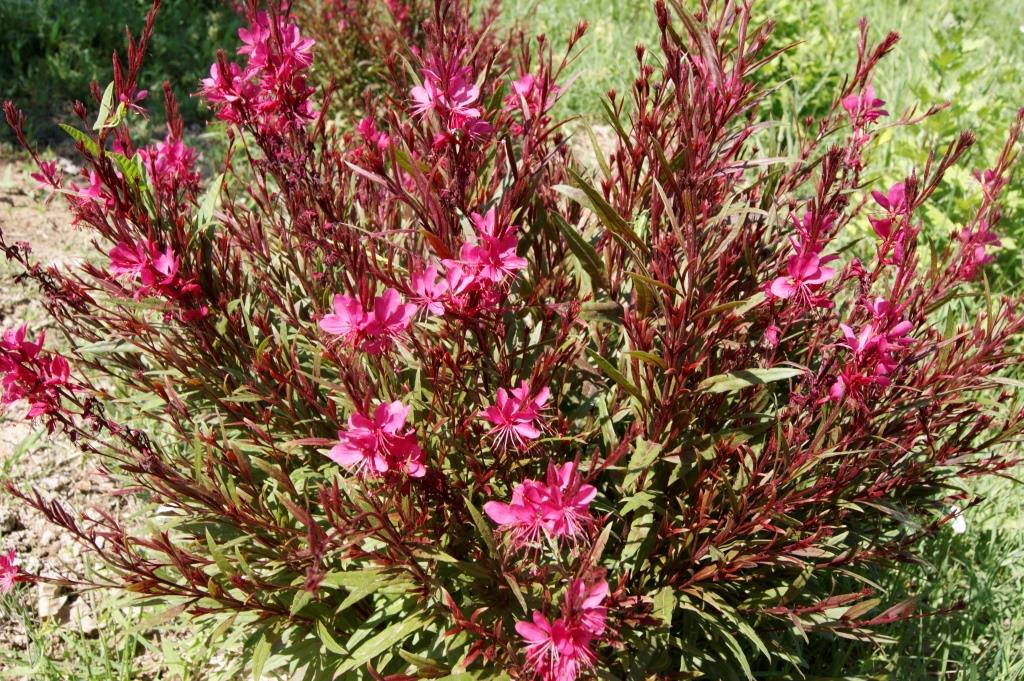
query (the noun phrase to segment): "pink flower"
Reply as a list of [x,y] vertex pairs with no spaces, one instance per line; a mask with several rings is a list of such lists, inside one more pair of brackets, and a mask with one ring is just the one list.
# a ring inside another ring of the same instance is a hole
[[480,118],[480,110],[475,106],[480,93],[479,87],[474,84],[469,67],[443,63],[435,59],[433,66],[423,69],[423,85],[413,87],[410,93],[415,103],[413,113],[422,114],[432,110],[445,114],[454,114],[464,119]]
[[372,311],[367,315],[367,319],[363,330],[367,339],[365,346],[366,351],[372,354],[379,354],[390,345],[392,339],[407,328],[416,311],[416,306],[409,303],[402,303],[400,294],[395,290],[388,287],[383,294],[375,298]]
[[414,115],[423,115],[432,111],[439,117],[450,134],[462,130],[472,137],[481,137],[490,134],[493,130],[492,126],[482,119],[482,113],[477,104],[480,94],[480,88],[475,84],[470,67],[459,65],[456,59],[445,61],[436,57],[429,60],[429,65],[422,70],[423,82],[410,90]]
[[22,325],[18,329],[6,331],[0,341],[0,405],[6,406],[23,399],[29,403],[28,419],[60,410],[60,388],[70,387],[70,367],[63,355],[43,352],[44,333],[35,341],[27,340],[27,325]]
[[400,24],[406,21],[409,17],[410,9],[408,5],[400,2],[397,0],[384,0],[394,20]]
[[891,382],[885,375],[873,375],[850,364],[843,369],[829,390],[829,399],[835,402],[839,402],[848,396],[856,402],[863,402],[865,398],[865,393],[871,386],[887,386]]
[[525,641],[525,654],[528,665],[532,668],[534,678],[539,678],[545,681],[574,681],[581,670],[592,667],[596,658],[588,646],[593,637],[586,632],[571,628],[565,620],[560,618],[550,622],[541,612],[534,610],[531,621],[521,621],[516,623],[516,631]]
[[522,110],[526,118],[533,118],[544,112],[550,107],[559,91],[558,87],[554,85],[549,85],[546,95],[542,92],[542,86],[532,74],[526,72],[517,80],[512,80],[512,93],[506,96],[504,102],[506,110],[511,111]]
[[178,273],[179,265],[179,260],[170,247],[168,247],[162,251],[157,251],[153,256],[148,267],[141,272],[141,280],[146,290],[158,290],[173,287]]
[[49,197],[55,191],[60,189],[60,174],[58,170],[56,161],[41,161],[39,163],[39,172],[30,174],[30,177],[37,182],[36,189],[46,191]]
[[499,388],[496,399],[496,404],[488,407],[481,413],[481,417],[493,425],[490,434],[496,436],[497,444],[503,447],[511,445],[522,446],[525,441],[536,439],[541,433],[534,423],[539,417],[540,413],[550,396],[550,391],[546,386],[540,388],[535,395],[531,395],[531,387],[527,381],[522,381],[519,387],[512,389],[511,395],[503,388]]
[[404,472],[411,477],[422,477],[425,473],[423,454],[412,431],[402,432],[411,408],[398,401],[382,403],[376,407],[372,418],[356,413],[350,417],[347,431],[338,431],[339,441],[327,454],[332,460],[361,474],[380,476],[391,473]]
[[219,109],[218,117],[228,121],[237,123],[241,120],[240,110],[244,108],[249,101],[255,99],[258,90],[249,80],[249,75],[237,63],[230,62],[223,66],[220,62],[215,62],[210,69],[210,77],[201,81],[201,93],[209,103],[225,105]]
[[270,42],[275,39],[268,14],[262,11],[257,13],[249,27],[239,28],[238,33],[243,45],[237,50],[237,54],[248,56],[248,69],[253,70],[271,67],[277,69],[279,73],[298,71],[309,67],[313,61],[314,40],[302,37],[297,25],[288,21],[285,16],[278,16],[277,36],[280,40],[276,48]]
[[869,216],[869,221],[877,235],[883,239],[889,239],[893,232],[893,224],[901,217],[909,214],[909,208],[907,200],[905,183],[901,182],[892,186],[885,195],[873,189],[872,196],[877,204],[888,212],[884,217],[878,218]]
[[596,660],[590,645],[602,636],[605,630],[605,608],[601,605],[608,592],[608,585],[603,580],[588,588],[581,580],[575,580],[566,591],[562,617],[550,621],[539,611],[533,611],[531,621],[517,621],[516,630],[525,642],[525,655],[534,677],[547,681],[574,681],[582,670],[591,668]]
[[90,170],[88,174],[89,186],[80,189],[75,182],[71,182],[69,186],[75,200],[83,202],[93,202],[102,204],[105,208],[110,209],[114,207],[115,203],[113,196],[108,192],[99,174],[94,170]]
[[838,258],[834,255],[821,257],[819,252],[799,247],[797,254],[790,257],[787,262],[787,275],[776,278],[770,285],[769,290],[776,297],[782,299],[795,298],[805,303],[826,306],[828,301],[814,294],[820,287],[835,276],[835,270],[824,265]]
[[422,115],[433,110],[439,110],[443,108],[444,104],[444,94],[432,78],[428,77],[424,78],[423,84],[412,88],[410,94],[414,102],[413,109],[414,115]]
[[380,354],[393,342],[394,338],[407,328],[416,310],[416,305],[409,303],[402,303],[400,294],[396,290],[388,288],[381,295],[376,297],[371,310],[366,311],[355,297],[344,295],[336,295],[333,302],[334,312],[325,316],[320,322],[320,327],[326,332],[340,337],[347,343],[354,346],[358,345],[364,350],[372,354]]
[[432,265],[420,272],[413,273],[410,278],[410,287],[415,295],[409,299],[414,304],[425,307],[431,313],[437,315],[444,315],[443,296],[448,292],[448,281],[444,278],[438,278],[438,272],[436,267]]
[[298,26],[285,15],[278,15],[274,27],[267,12],[257,12],[249,26],[238,30],[242,45],[236,53],[247,58],[245,69],[234,63],[218,62],[212,65],[209,78],[203,80],[201,92],[217,111],[217,117],[237,125],[251,124],[267,135],[281,135],[289,128],[302,127],[317,117],[311,98],[314,88],[307,86],[303,73],[312,63],[314,41],[301,35]]
[[872,123],[889,113],[880,107],[886,103],[882,100],[877,98],[872,85],[868,84],[862,94],[853,93],[842,99],[842,105],[849,115],[854,125],[859,127],[867,123]]
[[873,386],[886,386],[890,384],[889,376],[900,364],[895,354],[913,342],[909,335],[913,328],[912,322],[899,319],[899,312],[888,300],[877,298],[866,304],[874,319],[865,325],[857,332],[849,325],[839,324],[845,340],[843,345],[853,353],[853,361],[845,366],[829,390],[829,399],[839,401],[848,396],[860,403],[866,399],[866,391]]
[[379,151],[385,151],[390,145],[390,137],[385,133],[378,131],[375,121],[371,117],[367,116],[360,120],[357,126],[357,130],[367,144]]
[[131,278],[138,278],[144,269],[148,267],[150,260],[151,246],[148,242],[142,243],[131,243],[119,242],[109,252],[109,272],[116,276],[123,276]]
[[990,230],[988,220],[981,220],[973,231],[968,227],[957,233],[957,239],[962,243],[961,260],[959,275],[964,280],[970,280],[976,277],[979,270],[996,259],[988,251],[988,247],[999,247],[1001,242],[998,236]]
[[15,563],[16,559],[16,553],[14,549],[10,549],[6,554],[0,554],[0,594],[4,594],[8,593],[13,589],[16,582],[19,581],[19,569]]
[[804,212],[802,216],[798,218],[795,212],[789,214],[789,219],[798,235],[798,239],[793,242],[796,249],[800,250],[799,243],[812,243],[818,234],[830,232],[835,222],[837,215],[833,212],[829,212],[819,217],[818,213],[809,209]]
[[588,587],[582,580],[576,579],[571,582],[564,595],[563,611],[567,617],[577,622],[579,626],[596,637],[604,635],[607,608],[601,605],[609,592],[609,586],[605,580],[601,580]]
[[194,279],[180,274],[180,260],[170,246],[162,250],[152,241],[146,241],[134,243],[119,242],[109,252],[109,271],[113,276],[122,278],[128,282],[140,282],[131,295],[136,299],[151,296],[160,296],[181,306],[180,314],[183,321],[191,321],[205,316],[208,311],[207,307],[199,304],[201,289]]
[[528,478],[514,488],[510,504],[493,501],[484,504],[484,511],[496,523],[509,531],[513,546],[519,548],[536,544],[542,534],[554,539],[566,537],[573,541],[582,536],[586,527],[594,522],[587,508],[596,495],[596,489],[592,485],[583,484],[573,462],[569,462],[559,467],[549,464],[546,484]]
[[[474,212],[470,216],[477,233],[477,242],[464,244],[460,252],[460,259],[454,262],[473,272],[475,276],[493,283],[500,283],[507,277],[528,266],[528,261],[516,255],[517,241],[514,225],[499,232],[496,226],[496,213],[493,207],[482,216]],[[454,261],[445,261],[446,266]]]
[[845,346],[853,352],[856,363],[860,366],[872,370],[875,375],[882,376],[889,374],[898,365],[898,361],[893,357],[892,352],[909,344],[910,340],[907,336],[914,326],[909,322],[900,320],[887,331],[883,332],[878,329],[875,322],[865,325],[858,334],[848,325],[840,324],[845,340]]
[[120,103],[124,105],[126,109],[145,116],[145,110],[140,104],[148,95],[148,90],[143,89],[130,93],[121,93],[118,98]]
[[864,355],[872,349],[876,347],[880,338],[875,332],[874,324],[869,324],[865,325],[859,334],[855,334],[852,328],[845,324],[839,324],[840,328],[846,340],[846,347],[850,349],[856,356],[860,357]]
[[1006,178],[999,176],[993,169],[987,169],[983,170],[975,170],[973,174],[981,186],[984,196],[990,200],[995,200],[1000,192],[1006,184]]
[[337,294],[333,300],[333,313],[324,316],[319,325],[321,329],[330,334],[340,336],[342,340],[350,344],[354,344],[365,326],[368,316],[357,299],[348,295]]
[[164,140],[151,147],[139,151],[139,155],[142,160],[154,188],[158,194],[172,195],[180,189],[184,189],[194,192],[199,188],[199,174],[194,168],[196,157],[195,151],[169,132]]

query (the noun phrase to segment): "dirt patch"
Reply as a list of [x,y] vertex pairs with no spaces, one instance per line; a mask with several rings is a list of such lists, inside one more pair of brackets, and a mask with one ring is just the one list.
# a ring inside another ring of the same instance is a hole
[[[75,511],[97,506],[115,513],[123,511],[124,499],[109,494],[114,485],[93,473],[96,465],[59,434],[47,435],[39,424],[25,420],[26,405],[16,403],[0,413],[0,478],[10,480],[24,490],[36,489],[46,498],[59,499]],[[72,226],[69,213],[59,198],[47,203],[44,194],[35,190],[28,161],[17,158],[0,158],[0,229],[9,242],[30,242],[34,259],[45,265],[71,266],[81,261],[92,248],[86,235]],[[83,566],[81,547],[43,519],[41,515],[7,495],[0,492],[0,549],[16,549],[22,571],[46,575],[80,574]],[[30,280],[18,281],[19,265],[5,261],[0,262],[0,331],[27,323],[31,334],[47,331],[47,348],[59,348],[61,340],[51,328],[38,291]],[[15,597],[31,617],[51,617],[90,625],[88,613],[82,613],[84,599],[43,586],[33,587],[20,586]],[[19,650],[28,645],[27,634],[21,622],[0,620],[0,649]],[[62,161],[66,176],[77,171],[68,161]]]

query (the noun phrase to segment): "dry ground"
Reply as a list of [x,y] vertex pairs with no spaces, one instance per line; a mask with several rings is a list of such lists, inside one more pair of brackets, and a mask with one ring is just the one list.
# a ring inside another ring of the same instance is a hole
[[[108,494],[113,485],[95,474],[95,466],[60,435],[47,436],[39,426],[23,419],[25,406],[17,404],[0,413],[0,479],[9,479],[23,489],[37,489],[46,498],[55,498],[78,510],[99,505],[110,511],[119,511],[124,500]],[[71,264],[84,258],[91,248],[86,236],[71,225],[69,216],[59,199],[45,205],[43,194],[35,191],[28,164],[21,157],[0,157],[0,228],[9,242],[30,242],[36,259],[43,264]],[[34,512],[6,494],[0,493],[0,549],[15,548],[22,571],[53,576],[81,569],[80,547]],[[62,341],[57,330],[50,327],[38,292],[30,281],[16,281],[17,266],[4,260],[0,265],[0,329],[6,330],[27,322],[32,333],[47,330],[49,347],[59,347]],[[55,617],[90,634],[96,625],[83,598],[48,585],[38,585],[32,588],[20,587],[19,598],[39,619]],[[23,649],[28,643],[26,632],[19,622],[0,619],[0,649]]]

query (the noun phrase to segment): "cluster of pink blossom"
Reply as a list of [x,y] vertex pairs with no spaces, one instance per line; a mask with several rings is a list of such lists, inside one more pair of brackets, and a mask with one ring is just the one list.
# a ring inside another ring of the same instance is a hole
[[0,406],[6,406],[24,398],[29,404],[28,418],[56,412],[60,407],[60,389],[69,387],[69,364],[62,355],[43,351],[45,333],[41,333],[36,341],[27,340],[27,324],[16,329],[6,331],[0,341],[0,385],[2,389],[0,396]]
[[858,333],[848,324],[840,324],[844,339],[843,346],[853,354],[853,360],[845,366],[831,387],[829,395],[832,400],[839,401],[848,396],[857,401],[863,401],[863,391],[872,385],[885,386],[890,383],[889,376],[899,363],[893,353],[903,349],[912,342],[908,334],[913,330],[913,324],[900,318],[900,310],[886,299],[878,297],[864,304],[871,314],[871,320],[863,325]]
[[62,185],[61,178],[61,174],[58,169],[56,161],[44,161],[40,159],[38,165],[39,171],[30,175],[31,179],[35,180],[37,184],[35,189],[47,192],[48,200],[55,192],[60,190]]
[[602,604],[609,592],[608,583],[602,580],[588,586],[582,580],[576,579],[569,584],[564,595],[561,617],[550,621],[541,611],[534,610],[530,621],[521,621],[516,624],[516,630],[526,643],[525,649],[527,662],[533,669],[535,677],[548,681],[574,681],[580,672],[593,666],[595,659],[591,644],[603,636],[606,628],[606,609]]
[[330,451],[328,456],[341,465],[353,469],[360,475],[382,476],[402,472],[411,477],[422,477],[425,473],[422,450],[418,445],[413,431],[403,431],[411,408],[398,401],[378,404],[371,418],[356,412],[350,417],[347,430],[339,431],[339,441]]
[[499,447],[515,446],[520,447],[527,441],[536,439],[541,434],[535,422],[550,397],[550,390],[545,386],[533,393],[529,381],[522,381],[518,387],[508,391],[502,387],[498,390],[495,404],[488,407],[481,412],[481,417],[493,425],[490,434],[494,436]]
[[365,310],[361,302],[353,296],[340,294],[335,296],[333,302],[333,313],[324,316],[319,325],[325,332],[339,337],[348,345],[359,348],[371,354],[380,354],[390,347],[397,337],[406,330],[416,311],[416,305],[402,302],[401,296],[396,290],[389,288],[376,297],[370,310]]
[[6,554],[0,554],[0,594],[4,594],[8,593],[13,589],[15,584],[22,579],[16,561],[17,557],[14,549],[10,549]]
[[546,482],[526,479],[514,487],[510,504],[492,500],[484,505],[484,510],[490,518],[507,532],[514,548],[537,547],[542,536],[557,540],[564,538],[574,542],[583,536],[584,532],[594,521],[589,512],[589,505],[596,495],[596,488],[583,482],[574,462],[568,462],[560,466],[549,463]]
[[[425,473],[422,449],[418,446],[414,431],[403,431],[411,408],[398,401],[378,404],[371,417],[357,412],[350,416],[347,430],[338,431],[339,441],[327,454],[331,459],[361,475],[384,476],[403,472],[411,477],[422,477]],[[372,354],[381,354],[393,344],[398,335],[406,330],[416,311],[416,305],[402,302],[400,294],[396,290],[389,288],[375,298],[371,310],[366,310],[354,296],[336,294],[333,303],[333,313],[324,316],[319,325],[325,332],[340,337],[346,344]]]
[[221,57],[211,66],[209,78],[203,79],[201,93],[216,109],[218,118],[240,126],[251,122],[266,134],[281,133],[290,128],[303,126],[315,119],[316,112],[311,99],[314,89],[307,85],[305,73],[312,63],[313,40],[302,36],[297,25],[285,14],[278,12],[269,13],[260,11],[251,17],[249,26],[239,29],[239,36],[243,44],[236,53],[248,59],[244,68]]
[[149,92],[145,89],[133,89],[126,91],[119,94],[118,99],[119,103],[123,105],[126,110],[145,116],[145,109],[141,106],[141,102],[148,96]]
[[158,196],[174,197],[179,191],[194,192],[198,190],[200,176],[195,168],[196,154],[194,149],[185,145],[181,138],[169,131],[164,140],[150,147],[141,149],[138,153],[149,176],[150,183]]
[[409,5],[398,0],[384,0],[385,3],[394,21],[400,24],[408,20],[410,13]]
[[965,280],[973,280],[981,268],[994,261],[994,256],[988,251],[988,247],[997,247],[1001,245],[999,237],[991,231],[987,220],[981,219],[975,228],[966,227],[957,232],[956,237],[963,247],[965,254],[960,267],[959,275]]
[[163,297],[179,306],[181,319],[186,322],[207,316],[207,306],[198,303],[201,290],[193,278],[187,277],[180,272],[180,260],[170,246],[162,250],[149,239],[137,243],[119,242],[109,252],[109,272],[126,283],[136,284],[132,293],[136,300],[152,296]]
[[98,172],[94,170],[89,170],[87,175],[88,185],[80,187],[73,181],[69,183],[68,188],[67,199],[75,210],[74,224],[78,223],[82,217],[83,210],[87,209],[91,204],[95,204],[106,210],[112,210],[115,206],[114,196],[109,192]]
[[410,278],[411,299],[424,306],[432,313],[440,315],[449,310],[469,314],[494,307],[501,299],[500,287],[516,272],[527,267],[527,260],[516,255],[518,240],[515,226],[511,225],[503,229],[497,227],[495,208],[491,207],[483,216],[472,212],[471,220],[476,232],[476,240],[461,245],[458,259],[443,259],[439,264],[445,268],[444,276],[439,276],[439,266],[435,264],[412,274]]
[[853,127],[853,134],[847,146],[845,160],[848,166],[857,170],[863,169],[862,151],[871,138],[870,128],[882,117],[887,116],[888,112],[881,107],[886,103],[877,97],[873,87],[869,82],[861,93],[851,93],[841,100],[841,104],[849,116]]
[[796,253],[787,259],[786,274],[779,276],[770,283],[768,290],[774,296],[780,299],[794,299],[802,305],[824,307],[831,307],[832,301],[819,293],[819,289],[835,276],[835,269],[826,265],[837,259],[836,255],[821,256],[821,247],[815,246],[813,240],[807,240],[791,237],[791,245]]
[[422,70],[423,84],[412,87],[410,94],[414,102],[413,111],[417,116],[432,112],[437,116],[442,130],[435,136],[434,148],[442,148],[461,132],[472,138],[486,137],[493,132],[493,126],[484,119],[479,105],[480,89],[475,83],[471,69],[459,63],[460,54],[450,60],[434,56]]
[[880,118],[888,115],[887,111],[881,107],[886,103],[877,97],[872,85],[868,83],[861,93],[852,93],[841,100],[842,105],[849,115],[854,128],[861,128],[869,124],[875,123]]
[[366,143],[375,156],[384,153],[391,144],[391,138],[387,133],[377,129],[377,123],[369,116],[361,119],[355,127],[355,129]]
[[[513,80],[511,84],[512,92],[506,96],[504,103],[507,111],[511,112],[518,111],[522,113],[524,122],[529,122],[544,114],[555,102],[560,91],[556,85],[550,83],[546,88],[532,73],[523,73],[518,80]],[[511,130],[515,134],[522,134],[524,127],[519,123],[514,123]]]
[[873,229],[882,241],[879,247],[879,256],[884,264],[892,264],[903,258],[909,243],[914,236],[910,223],[911,206],[908,199],[906,182],[899,182],[890,187],[885,194],[876,190],[870,192],[876,204],[885,211],[881,216],[869,216],[868,219]]

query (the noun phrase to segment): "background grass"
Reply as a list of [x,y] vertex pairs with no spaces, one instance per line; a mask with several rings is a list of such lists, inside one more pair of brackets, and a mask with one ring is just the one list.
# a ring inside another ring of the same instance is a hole
[[[979,140],[966,165],[952,172],[926,218],[931,234],[939,239],[961,221],[977,195],[969,170],[993,159],[1016,109],[1024,104],[1024,0],[957,2],[950,0],[761,0],[759,12],[778,21],[778,44],[802,40],[767,76],[788,81],[771,102],[773,116],[791,120],[821,111],[855,57],[857,19],[870,18],[876,38],[889,29],[899,31],[904,39],[876,76],[875,85],[891,112],[950,101],[950,108],[915,128],[896,131],[873,166],[887,169],[877,184],[893,182],[924,162],[927,149],[951,140],[962,128],[973,128]],[[873,650],[846,641],[816,641],[803,650],[809,678],[853,677],[905,681],[944,679],[1011,681],[1024,678],[1024,505],[1019,487],[1007,480],[985,480],[967,487],[987,501],[965,511],[967,531],[956,535],[948,527],[924,545],[919,564],[903,565],[876,577],[887,602],[917,595],[921,613],[951,611],[944,615],[908,621],[885,630],[896,642]],[[122,25],[139,26],[148,0],[0,0],[0,97],[16,99],[30,110],[37,138],[52,139],[52,114],[87,96],[89,79],[109,80],[109,51],[123,46]],[[209,678],[209,632],[146,625],[111,601],[98,609],[102,635],[91,639],[26,618],[32,643],[27,650],[0,654],[0,676],[48,679],[89,678]],[[507,15],[527,19],[535,33],[545,33],[558,48],[581,17],[591,24],[572,84],[558,113],[599,120],[600,100],[611,87],[625,94],[635,71],[635,43],[656,44],[656,25],[647,0],[506,0]],[[212,60],[216,47],[229,44],[235,20],[218,0],[166,0],[145,76],[148,88],[170,78],[185,103],[186,119],[199,120],[201,113],[189,96]],[[996,291],[1019,287],[1024,278],[1019,242],[1024,242],[1024,205],[1019,188],[1010,192],[1003,249],[990,273]],[[18,616],[16,605],[8,602],[8,615]]]
[[[0,0],[0,99],[12,99],[28,114],[27,128],[31,137],[42,142],[64,141],[65,136],[54,123],[68,117],[74,100],[89,102],[89,83],[97,79],[103,88],[112,78],[111,54],[116,49],[123,54],[125,44],[124,29],[128,25],[137,36],[152,0]],[[219,46],[229,45],[238,23],[228,3],[221,0],[166,0],[159,13],[154,37],[139,85],[151,92],[144,103],[157,123],[163,119],[160,86],[165,79],[171,83],[187,120],[199,121],[203,115],[193,94],[199,89],[199,79],[206,74]],[[12,139],[5,124],[0,127],[0,139]]]

